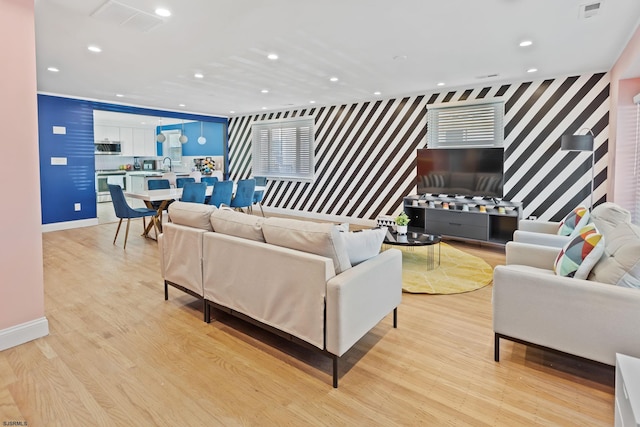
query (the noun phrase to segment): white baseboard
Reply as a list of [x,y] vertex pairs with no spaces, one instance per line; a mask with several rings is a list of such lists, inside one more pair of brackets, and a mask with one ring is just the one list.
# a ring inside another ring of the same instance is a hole
[[41,227],[42,232],[47,232],[78,228],[97,225],[99,224],[98,218],[93,218],[89,219],[73,221],[44,224]]
[[[264,214],[270,213],[314,219],[339,223],[347,222],[351,224],[355,224],[363,226],[376,227],[376,221],[372,220],[353,217],[333,215],[317,213],[295,210],[269,207],[263,206]],[[254,214],[259,214],[259,208],[254,206],[253,209]]]
[[25,343],[48,335],[49,334],[48,321],[45,316],[38,319],[14,326],[0,331],[0,351],[20,345]]

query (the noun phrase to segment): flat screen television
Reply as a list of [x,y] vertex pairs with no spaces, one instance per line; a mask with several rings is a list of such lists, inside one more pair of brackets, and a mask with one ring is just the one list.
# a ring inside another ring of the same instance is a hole
[[503,197],[503,181],[504,157],[503,148],[441,148],[437,149],[417,149],[417,188],[418,194],[425,194],[475,197]]

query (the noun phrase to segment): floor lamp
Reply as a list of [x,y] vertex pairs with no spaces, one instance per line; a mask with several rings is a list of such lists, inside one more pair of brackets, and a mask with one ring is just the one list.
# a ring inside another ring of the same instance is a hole
[[591,157],[592,163],[591,167],[590,206],[589,210],[591,211],[593,207],[594,180],[595,166],[594,139],[594,133],[589,129],[587,129],[589,133],[585,135],[563,135],[561,138],[561,151],[587,151],[591,153]]

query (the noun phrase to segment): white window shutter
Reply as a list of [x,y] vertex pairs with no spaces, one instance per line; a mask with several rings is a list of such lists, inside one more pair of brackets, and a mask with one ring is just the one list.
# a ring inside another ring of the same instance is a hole
[[252,125],[252,161],[253,175],[263,176],[274,179],[281,179],[299,181],[311,181],[314,176],[314,118],[309,118],[263,122]]
[[430,148],[481,147],[504,147],[504,130],[503,126],[504,106],[503,101],[498,102],[468,103],[443,104],[428,106],[427,116],[428,120],[427,145]]

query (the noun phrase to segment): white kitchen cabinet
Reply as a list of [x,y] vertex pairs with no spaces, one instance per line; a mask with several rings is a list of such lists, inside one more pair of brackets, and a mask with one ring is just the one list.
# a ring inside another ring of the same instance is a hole
[[138,128],[133,130],[133,142],[134,140],[133,149],[133,155],[141,157],[146,157],[157,156],[156,152],[155,131],[151,129],[146,129]]
[[121,147],[121,155],[126,156],[135,156],[134,147],[134,140],[133,135],[134,129],[127,127],[120,127],[119,130],[120,139]]
[[116,142],[120,141],[120,128],[116,126],[112,126],[96,125],[94,128],[94,137],[95,141],[107,141]]
[[145,190],[146,190],[145,185],[145,176],[143,175],[132,175],[131,178],[131,186],[132,184],[131,191],[134,192],[141,192]]
[[144,141],[145,143],[145,129],[139,128],[135,128],[137,129],[133,129],[133,155],[138,156],[145,156]]
[[157,148],[156,137],[157,137],[155,129],[145,129],[145,156],[157,156]]

